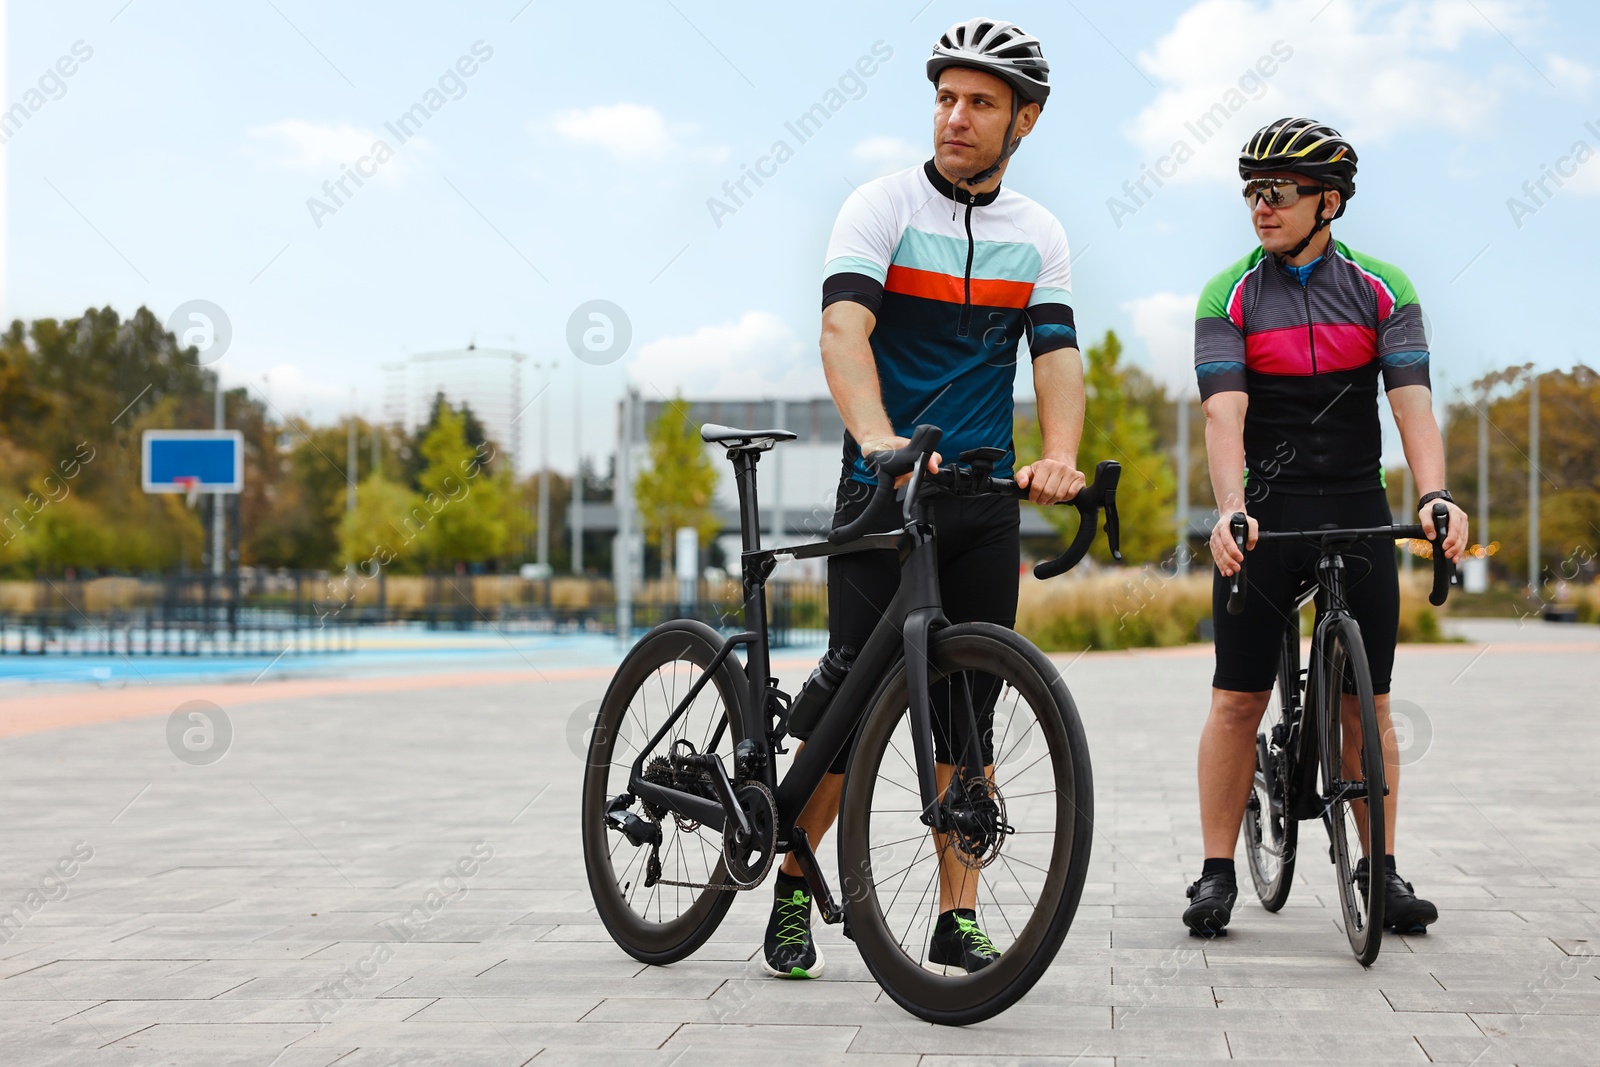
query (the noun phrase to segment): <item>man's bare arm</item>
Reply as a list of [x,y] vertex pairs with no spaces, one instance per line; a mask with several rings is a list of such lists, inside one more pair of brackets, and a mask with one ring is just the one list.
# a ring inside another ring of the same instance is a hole
[[1085,477],[1078,467],[1078,450],[1081,440],[1085,408],[1084,378],[1081,356],[1077,348],[1059,348],[1046,353],[1032,360],[1038,417],[1041,429],[1042,453],[1040,459],[1017,470],[1017,484],[1029,489],[1029,499],[1035,503],[1048,504],[1071,499],[1084,487]]
[[[1227,391],[1214,394],[1203,402],[1208,467],[1219,514],[1210,539],[1213,557],[1223,575],[1230,577],[1244,560],[1229,531],[1229,521],[1235,512],[1247,512],[1244,490],[1245,455],[1243,437],[1244,424],[1248,406],[1248,394],[1240,391]],[[1258,530],[1256,519],[1249,518],[1248,547],[1254,547]]]
[[868,340],[877,320],[874,313],[864,306],[851,300],[839,300],[823,309],[820,344],[823,367],[831,394],[847,429],[865,453],[894,445],[897,436],[884,407],[874,356]]
[[[1443,441],[1433,412],[1431,389],[1426,385],[1414,384],[1389,389],[1387,396],[1419,496],[1445,488],[1445,458]],[[1468,542],[1468,520],[1465,512],[1457,506],[1446,503],[1450,513],[1449,530],[1445,545],[1446,555],[1454,562],[1460,562]],[[1434,533],[1430,504],[1419,512],[1418,519],[1430,539]]]

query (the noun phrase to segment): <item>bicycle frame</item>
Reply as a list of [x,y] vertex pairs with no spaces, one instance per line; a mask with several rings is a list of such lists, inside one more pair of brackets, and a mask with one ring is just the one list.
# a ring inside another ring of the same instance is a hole
[[[803,865],[814,862],[802,832],[797,836],[795,821],[864,717],[879,683],[907,656],[927,657],[927,643],[933,630],[947,624],[939,590],[935,533],[918,504],[907,504],[908,523],[902,530],[865,536],[841,546],[823,542],[766,550],[761,548],[756,470],[761,448],[730,448],[740,503],[744,631],[726,638],[721,649],[634,762],[627,791],[720,830],[730,814],[748,831],[719,760],[711,772],[721,803],[643,780],[643,764],[739,645],[747,646],[738,712],[746,740],[736,747],[735,779],[762,781],[775,795],[778,810],[777,847],[780,851],[800,850]],[[781,782],[777,780],[773,757],[779,735],[771,720],[782,711],[770,669],[765,584],[779,561],[823,557],[890,548],[900,551],[903,571],[898,592],[862,649],[828,709]],[[936,830],[944,829],[937,791],[928,680],[924,672],[912,672],[910,679],[914,745],[925,823]],[[976,732],[975,718],[962,745],[968,772],[983,773],[972,739]],[[710,743],[714,749],[723,735],[720,724]],[[915,485],[907,493],[915,500]]]

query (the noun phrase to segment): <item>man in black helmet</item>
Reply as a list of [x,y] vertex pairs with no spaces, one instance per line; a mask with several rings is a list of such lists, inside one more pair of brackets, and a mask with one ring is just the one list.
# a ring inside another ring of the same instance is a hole
[[[1253,780],[1257,730],[1275,681],[1282,628],[1294,617],[1297,584],[1310,578],[1315,555],[1295,546],[1256,545],[1257,530],[1383,526],[1392,522],[1383,480],[1377,396],[1380,377],[1419,493],[1416,509],[1425,532],[1432,535],[1431,503],[1443,499],[1451,513],[1445,553],[1459,563],[1467,541],[1467,519],[1445,488],[1444,446],[1432,411],[1427,340],[1417,294],[1401,270],[1335,242],[1328,227],[1355,194],[1356,152],[1338,132],[1308,118],[1283,118],[1262,129],[1246,144],[1239,161],[1245,201],[1260,247],[1212,279],[1200,296],[1195,335],[1196,372],[1205,413],[1208,461],[1219,514],[1209,544],[1217,566],[1214,578],[1215,669],[1210,713],[1199,743],[1199,788],[1205,859],[1200,878],[1191,886],[1184,921],[1194,935],[1223,935],[1237,894],[1233,855]],[[1347,600],[1361,631],[1382,735],[1390,812],[1398,809],[1400,766],[1388,706],[1399,613],[1398,577],[1393,547],[1366,539],[1345,552]],[[1386,821],[1385,855],[1386,926],[1401,933],[1424,933],[1438,911],[1395,872],[1393,816]],[[1241,616],[1225,610],[1228,580],[1244,560],[1227,527],[1234,512],[1248,514],[1251,586]],[[1358,722],[1355,698],[1346,697],[1346,720]],[[1343,735],[1353,744],[1360,731],[1346,728]]]
[[[1010,155],[1033,129],[1049,92],[1048,69],[1037,40],[1009,22],[978,17],[951,27],[935,46],[926,71],[936,88],[934,158],[919,166],[864,184],[844,204],[830,239],[824,273],[821,354],[829,385],[847,430],[834,526],[858,517],[877,481],[864,455],[904,446],[916,423],[939,425],[945,456],[984,446],[1005,450],[994,474],[1012,476],[1042,505],[1070,499],[1086,484],[1076,459],[1084,411],[1083,376],[1070,301],[1069,253],[1062,225],[1041,206],[1001,184]],[[950,497],[934,502],[945,616],[952,622],[987,621],[1011,627],[1015,620],[1020,556],[1018,503],[1015,499]],[[894,551],[874,551],[834,557],[829,570],[830,657],[861,648],[896,592],[901,571]],[[936,838],[940,853],[939,915],[932,932],[925,966],[941,974],[965,974],[989,965],[1000,953],[977,923],[978,876]],[[809,978],[821,974],[823,961],[811,933],[811,894],[791,853],[780,870],[765,946],[765,968],[777,976]],[[1017,468],[1012,448],[1013,392],[1019,341],[1027,337],[1043,439],[1043,457]],[[846,749],[797,822],[815,845],[837,815]],[[956,762],[936,729],[937,780],[946,788]],[[979,716],[992,723],[993,698]]]

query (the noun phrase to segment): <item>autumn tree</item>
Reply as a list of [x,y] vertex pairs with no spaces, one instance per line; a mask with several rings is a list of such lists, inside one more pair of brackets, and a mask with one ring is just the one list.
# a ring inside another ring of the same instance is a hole
[[649,433],[649,468],[639,474],[634,490],[646,542],[659,548],[664,576],[671,573],[675,530],[684,527],[696,528],[700,547],[706,547],[721,527],[711,508],[718,472],[699,437],[698,429],[689,421],[685,404],[680,397],[663,406]]
[[[1131,386],[1150,392],[1149,378],[1121,364],[1122,345],[1115,333],[1109,330],[1101,341],[1084,352],[1086,404],[1084,431],[1078,451],[1079,466],[1091,480],[1100,460],[1117,460],[1123,468],[1116,497],[1121,525],[1121,552],[1128,563],[1154,563],[1170,558],[1177,539],[1174,525],[1175,483],[1173,460],[1160,448],[1147,405],[1130,396]],[[1041,434],[1037,419],[1018,418],[1014,434],[1018,463],[1028,463],[1042,453]],[[1066,507],[1044,507],[1044,516],[1068,536],[1077,530],[1077,511]],[[1111,560],[1105,538],[1097,538],[1092,554],[1103,562]]]

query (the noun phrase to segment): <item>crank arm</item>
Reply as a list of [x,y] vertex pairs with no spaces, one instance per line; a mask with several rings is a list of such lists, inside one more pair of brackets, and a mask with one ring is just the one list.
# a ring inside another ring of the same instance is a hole
[[820,915],[826,924],[837,924],[845,918],[844,910],[835,902],[803,828],[797,825],[794,829],[794,838],[789,851],[794,855],[811,890]]

